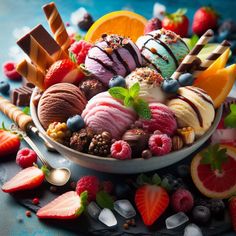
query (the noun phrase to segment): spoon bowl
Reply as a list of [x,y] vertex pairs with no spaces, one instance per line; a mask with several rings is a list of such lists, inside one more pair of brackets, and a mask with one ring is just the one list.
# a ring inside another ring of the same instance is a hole
[[69,180],[71,175],[70,170],[67,168],[52,168],[51,170],[50,168],[48,175],[45,177],[47,181],[48,182],[53,185],[58,186],[62,186],[66,184]]

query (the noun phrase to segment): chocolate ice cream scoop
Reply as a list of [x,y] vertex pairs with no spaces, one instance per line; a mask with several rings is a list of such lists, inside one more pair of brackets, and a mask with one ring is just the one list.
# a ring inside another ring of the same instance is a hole
[[86,98],[81,90],[76,86],[72,84],[66,83],[59,83],[52,86],[45,91],[40,99],[38,106],[38,117],[43,127],[47,129],[50,123],[55,122],[65,122],[68,118],[77,114],[81,114],[87,102]]

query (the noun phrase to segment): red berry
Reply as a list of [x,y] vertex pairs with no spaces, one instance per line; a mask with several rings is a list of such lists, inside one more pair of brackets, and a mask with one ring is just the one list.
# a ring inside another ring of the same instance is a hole
[[3,65],[3,72],[5,76],[11,80],[21,80],[22,77],[21,76],[16,70],[16,63],[12,62],[5,62]]
[[88,201],[91,201],[96,199],[96,195],[99,190],[99,186],[100,184],[98,178],[95,176],[84,176],[77,182],[76,191],[79,196],[83,191],[88,191]]
[[192,208],[194,204],[194,200],[192,195],[188,190],[180,188],[175,191],[171,197],[171,203],[174,210],[174,211],[178,212],[182,211],[183,212],[189,212]]
[[104,191],[110,194],[112,193],[114,187],[112,182],[110,181],[103,181],[102,183],[102,187],[103,191]]
[[170,152],[172,147],[172,142],[170,137],[165,134],[155,134],[151,136],[149,140],[149,147],[152,153],[155,155],[159,156],[164,155]]
[[38,205],[39,203],[39,198],[34,198],[32,201],[32,202],[34,205]]
[[217,26],[218,18],[219,18],[218,14],[213,8],[209,7],[202,7],[196,11],[194,15],[192,27],[193,32],[198,35],[202,35],[203,34],[209,29],[215,29]]
[[73,62],[75,58],[75,62],[79,65],[85,62],[85,59],[87,55],[89,50],[92,46],[93,45],[88,42],[83,40],[79,40],[81,41],[76,41],[71,45],[69,49],[70,55],[70,57],[72,57]]
[[37,162],[37,155],[32,149],[26,148],[22,148],[24,149],[19,150],[16,157],[16,162],[20,167],[24,168],[32,166],[34,165],[32,164]]
[[126,141],[120,140],[115,142],[114,142],[111,147],[111,156],[114,158],[123,160],[127,159],[131,159],[131,157],[132,151],[130,146]]
[[27,210],[25,213],[25,214],[27,217],[31,217],[31,212]]
[[152,19],[148,21],[145,27],[144,32],[146,34],[152,31],[157,30],[162,28],[162,23],[160,19],[158,18],[152,18]]

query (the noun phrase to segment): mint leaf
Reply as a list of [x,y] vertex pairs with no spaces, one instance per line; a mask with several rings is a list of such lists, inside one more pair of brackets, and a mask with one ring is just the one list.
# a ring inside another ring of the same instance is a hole
[[148,103],[144,100],[139,98],[139,99],[136,100],[134,104],[134,108],[137,113],[141,118],[146,119],[150,119],[151,117],[151,113]]
[[189,49],[191,50],[196,44],[199,39],[199,38],[195,33],[191,38],[189,44]]
[[161,180],[160,176],[156,173],[152,176],[152,183],[156,185],[160,185],[161,184]]
[[100,207],[104,208],[113,209],[114,207],[114,203],[113,205],[114,201],[113,199],[107,192],[103,191],[99,191],[96,195],[96,201]]
[[224,123],[226,127],[235,128],[236,128],[236,104],[231,104],[230,107],[230,111],[231,111],[226,117],[224,120]]
[[221,149],[220,148],[219,144],[215,144],[210,146],[206,150],[199,154],[202,156],[201,163],[202,164],[209,164],[211,167],[212,171],[217,170],[220,172],[222,171],[222,164],[228,160],[228,158],[226,152],[227,151],[225,148]]
[[130,87],[129,91],[129,95],[133,98],[137,97],[139,93],[140,89],[140,86],[138,82],[134,84]]
[[129,95],[125,97],[124,101],[124,105],[127,107],[132,107],[134,103],[134,99],[130,96]]
[[108,91],[113,98],[120,99],[123,101],[125,98],[125,97],[129,95],[129,93],[127,89],[122,87],[113,87],[108,90]]
[[30,108],[27,106],[23,108],[22,111],[24,114],[29,115],[30,115]]

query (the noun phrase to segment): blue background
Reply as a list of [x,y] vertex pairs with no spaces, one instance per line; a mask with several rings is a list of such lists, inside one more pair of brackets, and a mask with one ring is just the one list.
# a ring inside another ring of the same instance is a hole
[[[20,28],[23,26],[29,26],[30,28],[40,23],[48,28],[41,6],[49,1],[35,0],[37,1],[29,0],[0,0],[0,64],[9,59],[9,48],[15,44],[15,40],[11,32],[16,28]],[[5,236],[11,235],[15,236],[28,235],[43,236],[76,235],[59,229],[54,229],[50,226],[42,223],[33,215],[30,219],[25,216],[25,209],[14,202],[14,200],[6,194],[3,194],[0,190],[0,235]],[[156,1],[148,0],[121,0],[117,1],[113,0],[107,1],[109,0],[79,0],[75,1],[61,0],[56,1],[56,3],[64,21],[69,21],[70,14],[78,8],[82,6],[86,8],[92,15],[96,19],[108,12],[123,9],[131,9],[143,15],[148,19],[152,17],[153,5]],[[221,14],[223,18],[236,18],[235,14],[236,4],[235,0],[222,1],[210,0],[212,1],[194,0],[181,0],[177,1],[173,0],[159,0],[158,3],[163,3],[167,5],[167,11],[171,12],[180,7],[188,7],[188,15],[191,21],[194,10],[203,5],[210,4],[214,5]],[[4,120],[7,124],[11,123],[0,112],[0,123]],[[81,168],[77,168],[77,171],[81,171],[81,174],[86,173],[86,169]],[[11,84],[12,88],[17,87],[21,84],[16,83]],[[23,218],[23,222],[19,223],[17,218]],[[54,159],[53,155],[49,155],[49,159],[53,160]],[[1,76],[0,79],[5,78],[0,71]],[[46,153],[46,149],[42,146],[42,150]],[[0,178],[3,170],[0,168]],[[7,166],[7,162],[3,164]]]

